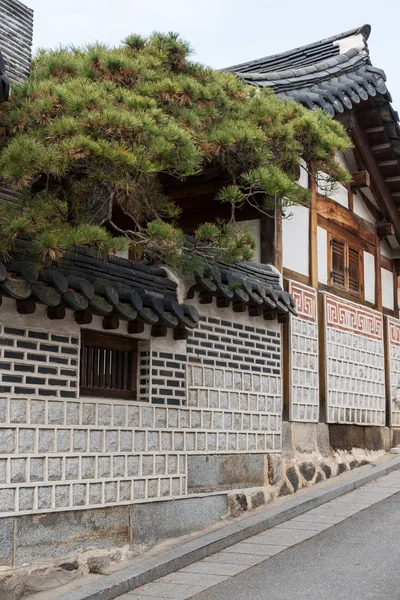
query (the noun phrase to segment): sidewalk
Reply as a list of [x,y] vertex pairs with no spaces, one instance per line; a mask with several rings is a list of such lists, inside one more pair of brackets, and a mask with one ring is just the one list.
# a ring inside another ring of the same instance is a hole
[[[268,573],[268,559],[317,535],[327,529],[331,528],[352,516],[400,492],[400,472],[396,471],[347,494],[273,528],[234,545],[221,552],[139,588],[132,592],[120,596],[117,600],[186,600],[194,596],[206,600],[220,598],[223,592],[223,598],[231,597],[236,592],[238,598],[245,598],[245,585],[242,578],[229,582],[236,576],[263,562],[263,573]],[[262,585],[258,585],[257,597],[264,597]],[[280,595],[271,594],[271,599],[280,597]],[[252,581],[250,572],[247,577],[247,582]],[[224,586],[218,586],[225,581]],[[329,551],[328,547],[323,553]],[[257,587],[256,581],[253,587]]]
[[[259,534],[267,535],[273,533],[267,531],[349,493],[396,470],[400,470],[400,457],[389,458],[374,466],[367,466],[341,475],[332,480],[322,482],[311,488],[307,488],[290,497],[280,504],[238,521],[231,522],[217,530],[150,558],[138,559],[133,565],[107,576],[101,576],[93,582],[58,596],[58,600],[113,600],[129,592],[132,598],[133,590],[210,557]],[[237,555],[242,565],[244,553]],[[389,490],[390,495],[398,491],[396,487]],[[362,505],[357,507],[356,512],[363,509]],[[374,500],[373,496],[367,500]],[[350,513],[342,517],[347,518]],[[229,551],[231,555],[236,553]],[[262,560],[266,560],[264,554]]]

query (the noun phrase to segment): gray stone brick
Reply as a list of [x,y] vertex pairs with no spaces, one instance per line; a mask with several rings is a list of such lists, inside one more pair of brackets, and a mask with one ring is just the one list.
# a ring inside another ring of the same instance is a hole
[[57,452],[68,452],[70,451],[71,443],[71,431],[69,430],[57,430],[56,434]]
[[66,485],[60,485],[55,487],[55,507],[58,508],[68,507],[70,502],[70,487]]
[[8,460],[6,459],[0,459],[0,483],[6,483],[7,477],[7,464]]
[[39,487],[38,490],[38,509],[41,510],[50,509],[52,506],[52,488],[50,487]]
[[166,432],[161,432],[161,450],[166,451],[172,450],[172,433]]
[[103,426],[111,426],[111,406],[106,404],[99,404],[98,407],[98,425]]
[[145,480],[137,480],[133,482],[133,494],[134,500],[138,500],[146,498],[145,497]]
[[19,431],[19,453],[33,453],[35,448],[35,429],[29,429],[21,428]]
[[140,460],[139,456],[128,456],[127,459],[127,476],[130,477],[134,476],[139,474],[139,470]]
[[119,497],[120,501],[130,501],[132,498],[131,485],[131,481],[121,481],[119,484]]
[[10,567],[12,564],[13,547],[14,527],[14,518],[1,518],[0,521],[0,566],[5,566]]
[[113,425],[117,427],[124,426],[126,426],[126,407],[121,405],[115,405],[113,408]]
[[51,430],[47,430],[41,429],[43,430],[39,430],[38,443],[38,453],[49,453],[54,451],[54,444],[55,432]]
[[89,503],[92,505],[101,504],[102,502],[102,484],[100,483],[96,483],[92,484],[93,483],[89,484]]
[[15,448],[15,429],[0,429],[0,454],[9,454],[14,452]]
[[177,474],[178,472],[178,457],[175,455],[168,455],[167,458],[167,466],[168,474]]
[[93,479],[95,476],[95,458],[93,457],[82,457],[81,462],[81,475],[83,479]]
[[109,452],[114,452],[118,451],[118,431],[110,430],[109,431],[105,431],[105,447],[108,453]]
[[159,493],[158,486],[158,479],[153,479],[151,480],[147,480],[147,494],[148,498],[154,498],[158,497]]
[[8,402],[6,398],[0,398],[0,423],[5,424],[7,423],[7,406]]
[[67,402],[66,407],[66,424],[69,425],[79,425],[80,423],[80,406],[78,403],[74,402]]
[[79,458],[75,457],[67,457],[65,460],[65,476],[67,480],[77,480],[79,477]]
[[120,431],[120,450],[123,451],[131,452],[132,451],[133,443],[133,434],[132,430],[128,430],[124,431]]
[[96,423],[96,405],[94,404],[85,402],[82,406],[82,425],[95,425]]
[[166,496],[170,496],[171,494],[171,483],[169,479],[161,479],[160,484],[160,495],[164,497]]
[[22,400],[10,399],[10,423],[22,423],[27,424],[27,400]]
[[89,446],[90,452],[102,452],[103,448],[103,431],[97,430],[90,430],[89,433]]
[[85,430],[74,430],[73,433],[73,448],[74,452],[82,452],[86,451],[87,443],[87,431]]
[[61,402],[57,402],[49,401],[48,406],[48,424],[64,424],[64,404]]
[[103,457],[99,457],[98,460],[98,477],[109,478],[111,475],[111,458],[107,456]]
[[104,484],[105,494],[105,503],[112,503],[117,501],[117,486],[116,482],[107,482]]
[[76,506],[82,506],[86,504],[86,485],[84,484],[74,484],[73,487],[73,504]]
[[150,428],[153,427],[154,410],[153,407],[141,407],[141,426]]
[[19,483],[27,481],[27,459],[11,459],[10,464],[10,479],[11,483]]
[[142,464],[142,475],[145,476],[149,476],[154,475],[154,456],[150,455],[151,456],[142,456],[141,460]]
[[30,424],[45,424],[45,401],[32,400],[30,403]]
[[62,478],[62,459],[57,457],[58,458],[49,458],[48,461],[48,480],[52,481],[59,480]]
[[0,489],[0,513],[4,513],[14,511],[15,507],[15,489]]
[[32,482],[39,481],[43,481],[44,479],[44,459],[42,458],[31,458],[30,461],[30,481]]
[[146,450],[146,439],[145,432],[141,431],[135,431],[134,434],[134,451],[137,452],[142,452]]
[[128,424],[127,422],[128,427],[140,427],[140,408],[137,406],[128,406]]
[[34,506],[34,488],[19,488],[19,510],[22,511],[29,510],[33,510]]
[[113,477],[124,477],[125,475],[125,457],[123,456],[114,456],[113,459]]

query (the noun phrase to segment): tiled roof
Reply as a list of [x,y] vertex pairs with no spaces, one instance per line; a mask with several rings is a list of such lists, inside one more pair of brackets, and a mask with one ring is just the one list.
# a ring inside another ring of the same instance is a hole
[[[181,330],[195,327],[200,316],[194,306],[178,302],[176,283],[169,278],[165,269],[131,261],[120,257],[98,258],[89,248],[80,248],[73,252],[67,252],[59,263],[49,265],[37,272],[32,263],[32,247],[28,240],[19,240],[12,258],[0,264],[0,294],[14,298],[20,311],[29,311],[29,301],[34,312],[35,301],[49,306],[48,315],[52,315],[57,307],[72,309],[82,320],[86,313],[115,317],[130,322],[136,321]],[[205,297],[216,297],[218,306],[231,306],[241,312],[248,310],[250,314],[263,314],[267,318],[286,319],[290,311],[295,313],[293,299],[280,287],[279,274],[271,267],[247,262],[233,265],[218,264],[205,274],[197,277],[197,283],[188,296],[193,297],[195,291],[200,292],[200,302],[205,301]]]
[[270,88],[280,97],[291,99],[311,109],[321,108],[332,116],[351,108],[370,97],[387,94],[385,73],[380,69],[373,67],[370,60],[367,42],[371,29],[369,25],[361,27],[315,43],[280,54],[233,66],[223,70],[233,72],[249,84]]
[[0,51],[0,102],[8,101],[9,95],[9,79],[6,73],[6,66],[2,55]]

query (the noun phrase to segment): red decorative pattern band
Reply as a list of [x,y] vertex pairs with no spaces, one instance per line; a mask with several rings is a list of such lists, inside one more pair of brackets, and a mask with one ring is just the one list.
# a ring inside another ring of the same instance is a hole
[[395,345],[400,346],[400,321],[396,319],[389,317],[388,318],[389,343]]
[[296,307],[299,317],[315,322],[317,321],[317,294],[315,289],[293,281],[289,281],[289,291],[293,297],[296,303]]
[[349,301],[344,300],[340,298],[326,294],[325,296],[326,318],[326,325],[333,328],[345,330],[365,336],[370,338],[383,340],[383,322],[382,315],[377,312]]

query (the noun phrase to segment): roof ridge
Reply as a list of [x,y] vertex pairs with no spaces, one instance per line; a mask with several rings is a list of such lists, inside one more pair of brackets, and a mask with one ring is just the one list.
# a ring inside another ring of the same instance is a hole
[[340,47],[335,42],[361,34],[366,44],[371,32],[371,27],[368,23],[364,25],[347,31],[312,43],[301,46],[279,53],[263,57],[224,68],[222,71],[232,71],[234,72],[246,66],[256,65],[264,62],[273,63],[280,59],[288,58],[299,53],[309,50],[316,49],[322,46],[328,46],[329,49],[337,54],[340,54]]

